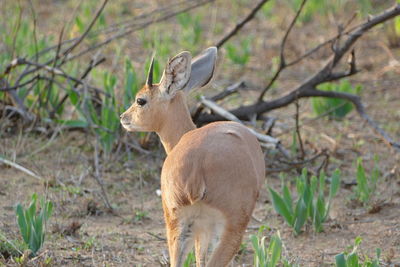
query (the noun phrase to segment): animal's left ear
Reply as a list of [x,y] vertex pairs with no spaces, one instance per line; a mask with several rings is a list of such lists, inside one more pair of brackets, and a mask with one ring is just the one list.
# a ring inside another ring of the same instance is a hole
[[190,52],[185,51],[180,53],[171,59],[169,61],[167,64],[160,82],[159,89],[162,93],[171,97],[175,95],[177,91],[183,89],[187,84],[189,80],[191,72],[191,56]]

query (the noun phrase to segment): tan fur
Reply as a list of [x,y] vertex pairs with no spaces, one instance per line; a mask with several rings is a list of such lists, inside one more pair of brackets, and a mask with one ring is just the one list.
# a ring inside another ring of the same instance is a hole
[[147,99],[147,104],[141,108],[135,102],[121,117],[122,124],[128,131],[154,131],[159,135],[167,154],[162,170],[161,181],[162,201],[166,225],[171,267],[182,266],[187,254],[195,244],[197,266],[205,266],[205,260],[208,252],[209,242],[214,243],[215,248],[211,252],[206,266],[213,267],[221,267],[226,266],[230,263],[240,247],[241,241],[255,205],[261,183],[265,177],[265,167],[264,158],[259,143],[251,132],[240,124],[232,122],[215,122],[201,128],[196,129],[192,121],[182,92],[178,92],[170,99],[164,98],[157,85],[153,85],[151,89],[146,85],[136,96]]

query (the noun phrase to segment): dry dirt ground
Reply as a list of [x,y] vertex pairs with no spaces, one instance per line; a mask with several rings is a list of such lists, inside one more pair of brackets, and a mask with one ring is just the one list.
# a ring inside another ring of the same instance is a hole
[[[115,155],[104,164],[102,177],[111,204],[116,212],[112,214],[105,209],[99,187],[91,175],[93,168],[93,136],[80,132],[63,132],[52,141],[45,135],[22,133],[0,139],[0,153],[41,175],[45,180],[40,181],[4,164],[0,164],[0,230],[11,240],[19,237],[14,210],[16,203],[28,203],[31,193],[45,194],[56,205],[49,224],[45,244],[38,258],[30,263],[34,265],[48,257],[54,266],[159,266],[167,254],[161,201],[156,192],[159,188],[159,175],[164,155],[162,147],[156,143],[148,155],[132,153],[132,157]],[[265,185],[261,190],[254,217],[243,240],[243,248],[235,260],[235,266],[251,266],[253,256],[249,236],[256,233],[259,225],[266,225],[271,229],[264,234],[271,235],[279,230],[285,247],[284,254],[291,261],[302,266],[331,266],[335,255],[345,250],[358,235],[363,239],[359,254],[373,256],[376,248],[382,248],[382,262],[384,266],[400,266],[400,154],[390,148],[353,112],[342,121],[329,120],[325,118],[315,119],[308,100],[302,100],[301,105],[301,131],[307,152],[311,154],[315,149],[327,149],[330,155],[329,174],[337,167],[342,171],[342,180],[347,183],[355,180],[355,159],[362,156],[367,172],[372,171],[373,155],[378,155],[381,174],[377,191],[371,204],[365,208],[353,200],[353,187],[342,186],[334,202],[329,220],[324,226],[325,232],[317,234],[310,228],[296,238],[282,218],[274,212]],[[362,72],[350,80],[363,85],[361,94],[370,115],[380,123],[396,140],[400,140],[400,87],[399,66],[391,63],[400,61],[400,50],[393,47],[387,54],[383,27],[371,33],[357,44],[358,62]],[[238,97],[232,99],[233,103],[254,95],[252,89],[263,85],[263,63],[253,57],[250,66],[243,70],[237,67],[228,74],[226,62],[214,82],[221,86],[238,81],[238,76],[249,81],[250,89],[241,91]],[[283,91],[272,92],[271,97],[275,97],[305,78],[322,63],[317,57],[303,63],[302,67],[284,72],[279,86]],[[291,106],[269,113],[279,119],[273,134],[281,138],[285,146],[290,146],[295,109]],[[307,38],[316,28],[305,27],[288,44],[288,51],[305,50],[296,46],[298,43],[307,42]],[[270,62],[272,50],[278,48],[279,40],[271,39],[263,53],[261,44],[254,51],[255,55],[259,54],[263,60]],[[280,183],[277,172],[266,176],[266,184],[279,190]],[[253,23],[251,29],[266,31],[262,24]],[[318,168],[321,161],[306,166],[312,169]],[[287,175],[294,180],[297,172],[293,170]],[[320,30],[320,36],[326,36],[327,32]],[[0,258],[0,265],[8,262]],[[211,94],[212,88],[205,92]],[[260,43],[265,44],[264,38]]]

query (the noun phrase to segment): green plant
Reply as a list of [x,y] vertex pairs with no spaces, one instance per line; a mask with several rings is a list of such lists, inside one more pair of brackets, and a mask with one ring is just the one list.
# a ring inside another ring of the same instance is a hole
[[376,155],[374,158],[374,167],[369,176],[366,175],[364,167],[363,168],[362,158],[357,158],[357,169],[356,176],[357,184],[355,190],[355,195],[357,199],[365,205],[369,203],[376,190],[377,186],[378,179],[380,175],[380,172],[378,166],[378,158]]
[[140,88],[140,84],[139,84],[136,73],[133,68],[131,61],[127,58],[125,60],[125,74],[124,95],[123,100],[124,110],[128,109],[132,103],[132,102],[135,98],[136,94]]
[[40,207],[37,211],[37,201],[38,197],[36,193],[33,193],[31,201],[28,208],[25,210],[20,203],[16,206],[16,211],[18,226],[24,241],[32,252],[33,255],[36,255],[37,251],[41,248],[45,240],[45,230],[47,222],[52,214],[53,206],[52,201],[47,201],[43,198],[40,199]]
[[190,14],[186,12],[187,13],[182,13],[177,16],[178,23],[181,25],[182,29],[180,42],[181,42],[183,46],[188,47],[192,47],[197,45],[200,43],[203,30],[201,23],[200,23],[202,19],[200,15],[196,15]]
[[190,267],[195,264],[195,256],[192,250],[187,256],[187,257],[183,265],[185,267]]
[[[311,100],[312,106],[314,113],[318,116],[327,115],[331,118],[336,119],[340,119],[345,117],[349,113],[354,109],[352,103],[346,100],[338,98],[333,98],[313,97]],[[349,93],[354,94],[358,94],[362,88],[360,84],[353,87],[348,80],[344,80],[339,83],[341,84],[330,83],[326,83],[319,86],[318,89],[325,91],[331,91]]]
[[148,214],[149,213],[143,210],[138,210],[140,209],[136,210],[135,209],[134,221],[136,222],[143,221],[147,216]]
[[[24,251],[28,248],[27,245],[19,240],[8,240],[2,232],[0,230],[0,258],[9,259],[7,258],[14,257],[18,257],[22,256]],[[1,267],[1,263],[0,261],[0,265]]]
[[390,48],[391,47],[400,47],[400,17],[396,17],[391,21],[393,22],[389,22],[386,28],[386,36],[388,40]]
[[346,252],[339,254],[335,256],[335,266],[338,267],[379,267],[379,261],[381,253],[381,249],[376,249],[376,255],[375,259],[370,259],[367,257],[365,257],[364,261],[361,261],[361,257],[357,254],[357,250],[362,240],[360,237],[357,237],[354,242],[354,245],[349,247],[350,252]]
[[271,195],[273,207],[284,219],[289,226],[292,227],[296,235],[300,234],[302,228],[307,221],[311,222],[316,232],[320,232],[323,231],[323,224],[328,217],[332,199],[337,193],[340,183],[340,170],[335,170],[331,178],[331,183],[329,189],[329,194],[326,200],[325,195],[325,174],[321,172],[319,179],[315,176],[310,177],[312,178],[308,182],[307,170],[303,169],[302,174],[296,179],[296,186],[298,198],[294,201],[289,189],[289,185],[284,183],[284,179],[282,179],[282,196],[270,187],[269,190]]
[[97,244],[97,242],[96,237],[92,236],[90,237],[86,240],[82,246],[83,249],[86,250],[90,250],[96,246]]
[[262,233],[268,228],[264,225],[259,228],[257,236],[252,234],[250,238],[254,252],[253,266],[258,267],[270,267],[281,266],[288,267],[295,266],[286,259],[282,257],[282,251],[283,245],[280,236],[279,232],[271,236],[269,243],[266,242],[267,237]]
[[[317,0],[309,0],[305,5],[298,19],[299,23],[306,23],[311,21],[315,14],[320,14],[324,15],[328,13],[329,12],[335,12],[340,6],[342,1]],[[302,1],[303,0],[289,0],[286,2],[288,2],[291,8],[295,11],[297,11]]]
[[237,64],[241,66],[243,66],[247,64],[250,58],[251,52],[251,43],[252,39],[251,37],[247,37],[241,41],[239,47],[238,47],[231,43],[227,43],[226,46],[227,55],[229,59],[230,60],[235,64]]
[[103,82],[105,91],[107,95],[103,96],[94,96],[88,92],[84,92],[83,96],[79,97],[75,92],[70,92],[70,98],[72,97],[71,103],[73,103],[81,118],[72,122],[83,127],[90,126],[100,144],[105,156],[109,155],[113,147],[113,145],[118,139],[120,131],[119,113],[120,113],[115,94],[115,88],[117,80],[116,76],[106,72],[103,75]]

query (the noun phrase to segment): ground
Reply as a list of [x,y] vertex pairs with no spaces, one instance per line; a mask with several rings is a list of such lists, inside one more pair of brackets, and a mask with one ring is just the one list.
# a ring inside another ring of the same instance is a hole
[[[162,213],[161,200],[158,195],[160,171],[165,154],[160,144],[156,141],[147,154],[132,152],[128,155],[124,153],[115,153],[103,161],[101,178],[114,211],[110,212],[105,207],[100,187],[93,177],[93,136],[83,131],[64,131],[51,140],[47,135],[22,130],[0,139],[0,153],[44,178],[39,180],[5,164],[0,164],[0,232],[11,240],[19,237],[14,208],[17,203],[28,203],[32,193],[46,195],[55,205],[54,213],[50,220],[45,244],[38,257],[29,263],[35,265],[49,257],[53,266],[161,266],[168,255]],[[384,266],[400,266],[400,154],[385,144],[380,137],[368,127],[354,111],[341,121],[330,120],[325,117],[315,119],[309,100],[301,100],[300,105],[301,132],[308,156],[317,150],[326,149],[331,157],[327,170],[329,175],[336,167],[342,171],[342,185],[338,195],[334,200],[329,220],[324,224],[324,232],[316,234],[310,226],[297,237],[273,209],[267,189],[267,185],[279,190],[281,184],[278,173],[269,171],[252,219],[243,240],[243,248],[235,259],[235,266],[252,266],[253,256],[249,236],[257,233],[259,226],[266,225],[270,228],[264,234],[268,236],[279,231],[285,247],[284,255],[293,262],[302,266],[332,266],[335,255],[342,252],[352,244],[358,235],[363,239],[359,253],[373,257],[377,247],[382,249],[381,261]],[[387,48],[384,28],[379,28],[360,40],[356,47],[358,63],[361,72],[349,80],[353,83],[361,84],[363,88],[360,94],[370,115],[396,140],[400,140],[400,85],[399,66],[392,63],[400,60],[400,48]],[[271,59],[276,55],[282,31],[264,23],[254,23],[249,25],[252,31],[267,33],[257,37],[250,62],[246,67],[237,66],[230,67],[226,57],[221,57],[219,73],[214,81],[216,85],[203,91],[207,95],[213,95],[217,90],[242,79],[249,85],[225,105],[229,106],[253,99],[265,82],[264,74],[266,67],[272,68]],[[355,160],[361,156],[368,174],[372,169],[374,155],[378,155],[380,175],[377,191],[369,205],[363,206],[354,200],[354,186],[348,185],[355,180]],[[328,31],[316,27],[316,22],[299,27],[287,46],[289,57],[306,50],[306,46],[298,43],[307,43],[309,36],[316,39],[328,36],[336,30],[330,17],[325,23]],[[310,75],[323,61],[319,57],[327,56],[321,53],[297,68],[285,71],[279,83],[279,90],[275,89],[268,97],[276,97],[287,91]],[[294,122],[295,107],[293,105],[267,114],[279,119],[271,134],[280,138],[286,147],[290,147]],[[294,181],[298,170],[287,171],[287,178]],[[322,162],[318,160],[306,166],[314,171]],[[267,151],[266,164],[271,167],[271,151]],[[0,258],[0,264],[18,264]],[[133,57],[140,52],[129,51]],[[257,17],[256,22],[262,21],[263,17]],[[288,25],[287,21],[283,20],[282,25]]]

